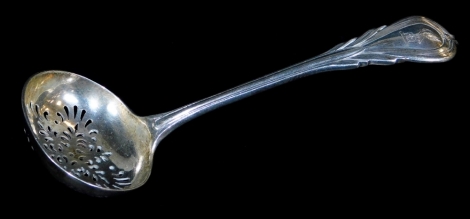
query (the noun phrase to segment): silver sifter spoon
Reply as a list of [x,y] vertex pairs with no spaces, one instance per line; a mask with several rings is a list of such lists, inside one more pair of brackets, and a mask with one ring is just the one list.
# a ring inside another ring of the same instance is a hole
[[378,65],[389,65],[405,61],[428,63],[449,61],[456,54],[456,42],[451,34],[435,22],[424,17],[415,16],[403,19],[391,25],[369,30],[361,36],[340,44],[318,56],[226,91],[168,112],[147,116],[137,116],[117,97],[104,87],[89,79],[74,73],[62,71],[45,71],[32,76],[24,85],[21,102],[27,126],[25,130],[44,161],[46,165],[56,178],[68,186],[78,191],[92,196],[105,197],[123,193],[141,187],[150,176],[155,149],[162,140],[177,127],[196,117],[219,107],[259,92],[304,76],[330,71],[353,69],[371,64]]

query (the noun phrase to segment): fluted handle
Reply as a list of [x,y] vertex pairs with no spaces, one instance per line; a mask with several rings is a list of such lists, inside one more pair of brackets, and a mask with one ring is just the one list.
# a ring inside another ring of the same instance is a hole
[[435,22],[427,18],[419,16],[413,16],[401,20],[389,26],[383,26],[376,29],[371,29],[358,38],[354,38],[344,43],[339,44],[328,51],[316,57],[317,59],[326,58],[331,60],[338,56],[338,62],[345,65],[352,64],[356,64],[359,66],[364,66],[368,64],[376,64],[378,65],[391,64],[404,61],[421,62],[443,62],[452,58],[456,52],[455,41],[454,37],[450,34],[441,26]]
[[170,112],[149,117],[155,129],[156,141],[160,140],[177,127],[185,122],[202,114],[227,104],[300,77],[328,71],[352,69],[372,64],[379,65],[389,65],[404,61],[421,62],[443,62],[451,59],[456,54],[456,49],[454,37],[438,24],[428,18],[417,16],[403,19],[391,25],[369,30],[361,36],[340,44],[320,55],[300,63],[257,79],[234,88],[180,108]]

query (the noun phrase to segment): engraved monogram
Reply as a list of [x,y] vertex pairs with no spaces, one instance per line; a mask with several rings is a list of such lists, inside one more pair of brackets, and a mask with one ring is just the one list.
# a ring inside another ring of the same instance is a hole
[[429,30],[430,29],[423,28],[418,33],[406,32],[399,31],[401,32],[399,32],[403,38],[406,43],[416,43],[421,44],[424,38],[425,38],[432,41],[436,41],[440,42],[440,39]]

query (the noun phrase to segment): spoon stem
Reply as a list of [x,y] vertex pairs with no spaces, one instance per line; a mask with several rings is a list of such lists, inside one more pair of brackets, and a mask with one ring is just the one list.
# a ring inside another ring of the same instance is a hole
[[226,105],[257,93],[301,77],[327,71],[353,68],[359,66],[345,65],[334,65],[333,60],[327,61],[325,57],[322,59],[314,58],[307,61],[267,75],[228,90],[190,104],[168,113],[158,120],[161,125],[165,124],[165,132],[168,133],[170,132],[180,125],[198,116],[222,106]]
[[456,51],[454,37],[438,24],[424,17],[415,16],[403,19],[387,27],[383,26],[368,31],[358,38],[354,38],[344,43],[339,44],[326,52],[313,58],[254,80],[236,87],[163,114],[154,117],[153,125],[158,134],[157,139],[161,140],[169,133],[182,124],[198,116],[222,106],[298,78],[322,72],[351,69],[366,66],[370,64],[379,65],[389,65],[404,61],[421,62],[443,62],[452,58]]

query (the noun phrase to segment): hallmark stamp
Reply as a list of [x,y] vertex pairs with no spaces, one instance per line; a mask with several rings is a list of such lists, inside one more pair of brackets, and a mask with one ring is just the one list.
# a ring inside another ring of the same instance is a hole
[[432,41],[436,41],[440,42],[440,39],[428,29],[424,28],[417,33],[407,32],[403,32],[401,31],[399,32],[403,38],[406,43],[416,43],[421,44],[423,40],[425,38]]

